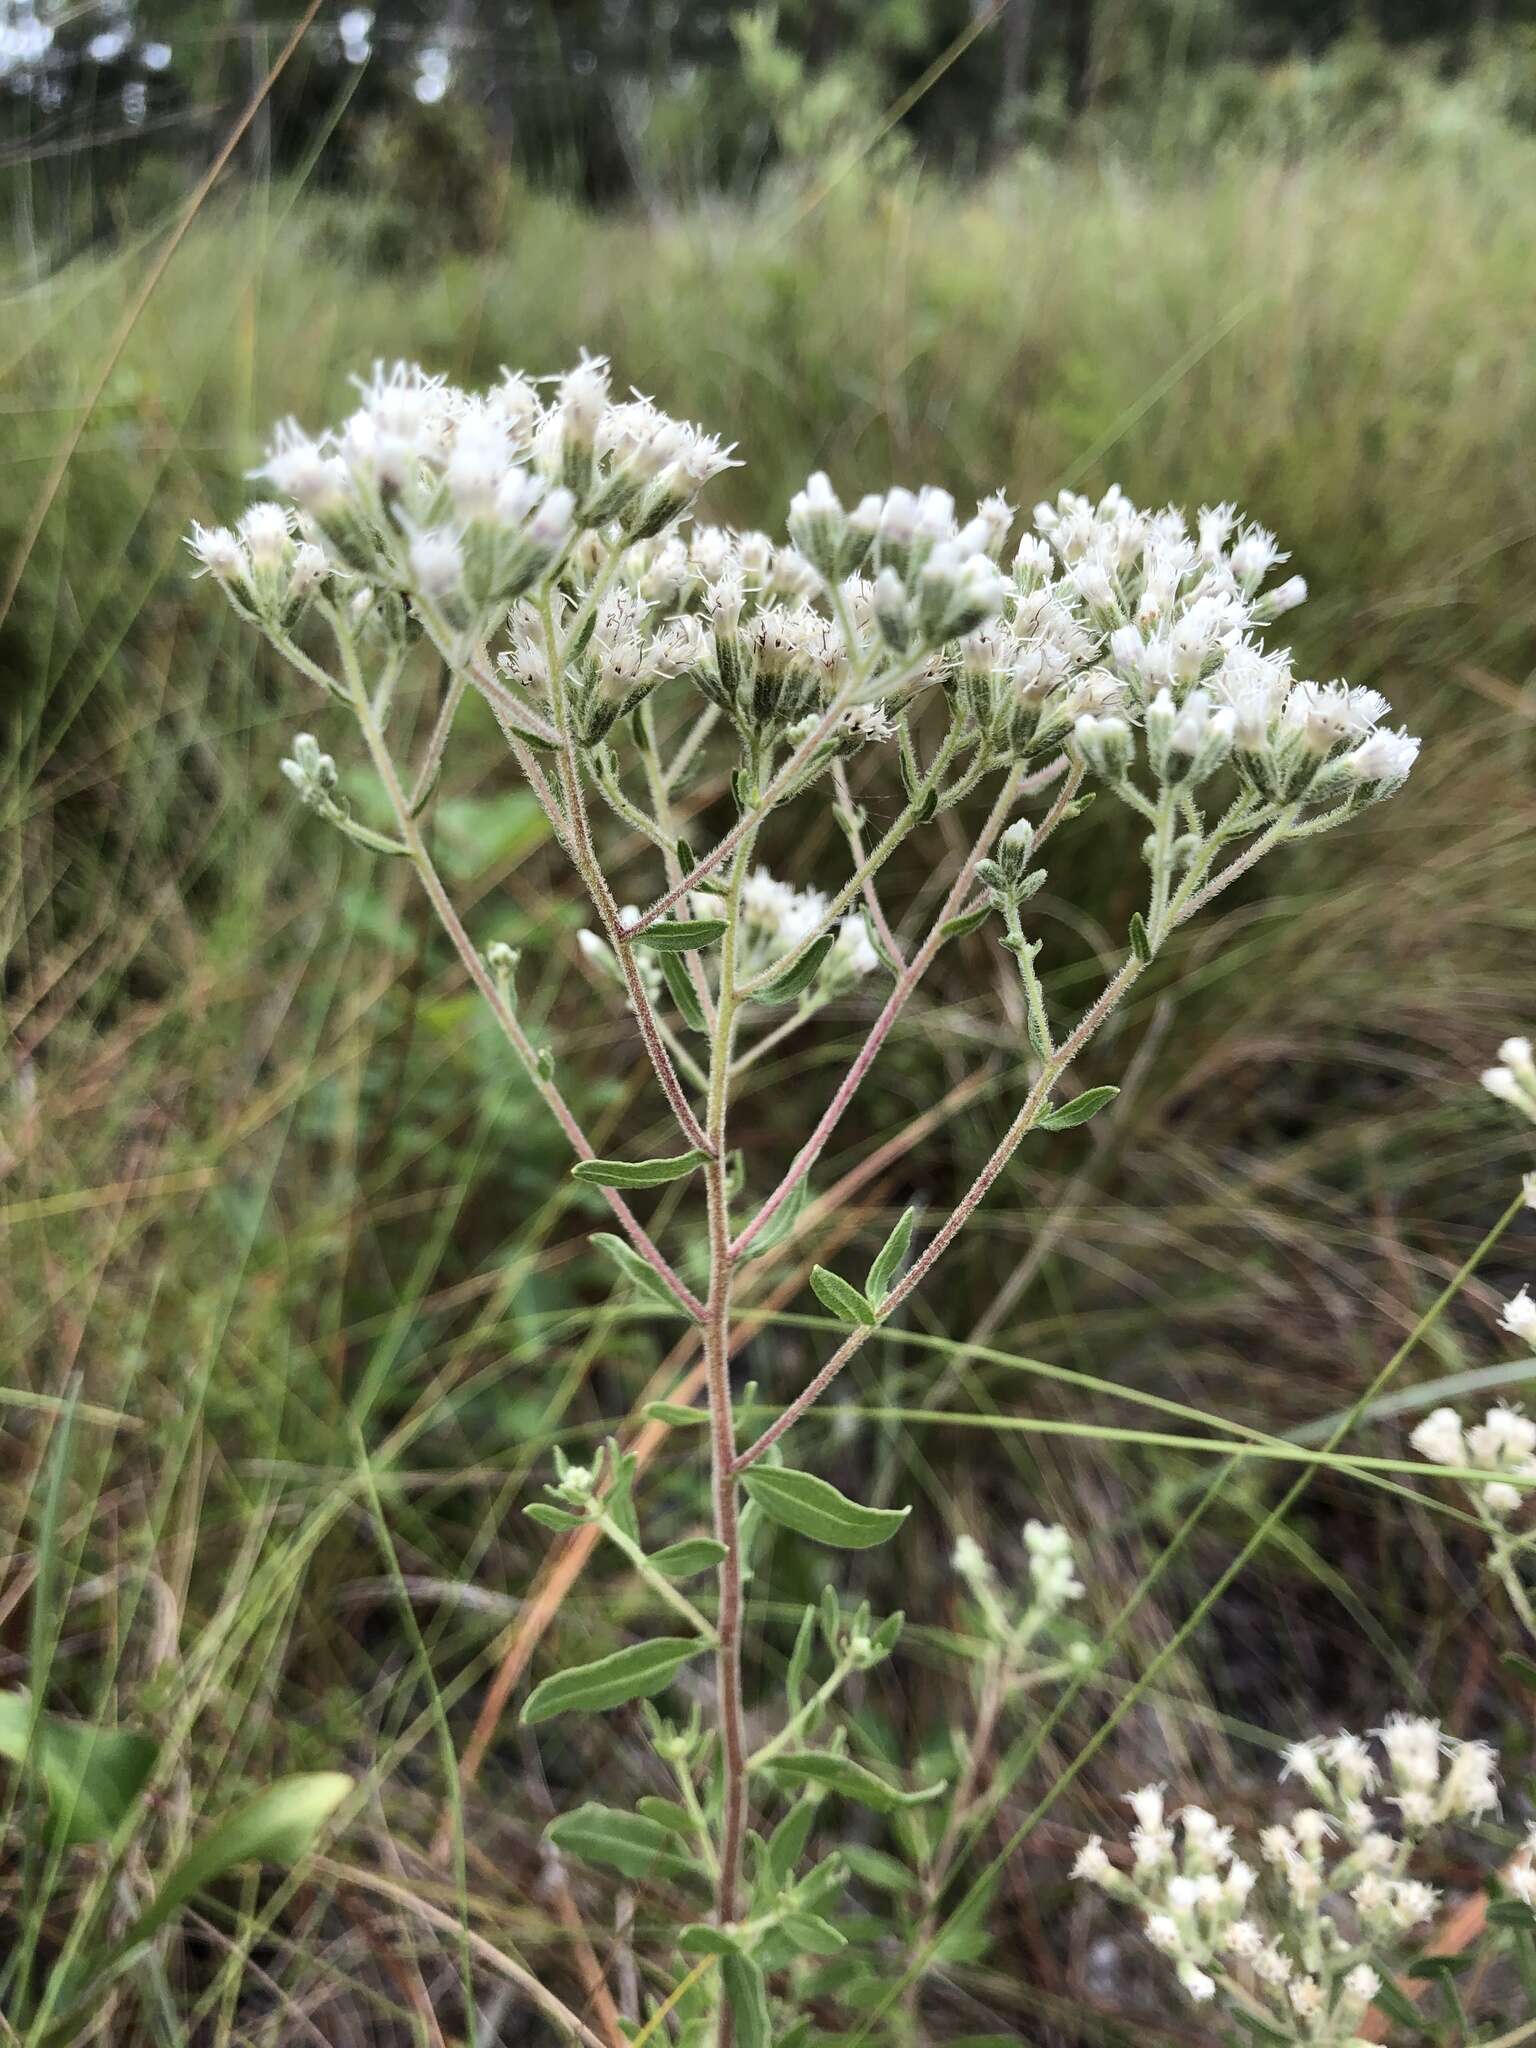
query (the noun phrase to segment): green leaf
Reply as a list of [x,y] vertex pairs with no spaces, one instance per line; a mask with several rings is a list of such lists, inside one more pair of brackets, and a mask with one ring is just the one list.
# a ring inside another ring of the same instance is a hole
[[685,1578],[719,1565],[727,1554],[725,1546],[713,1538],[701,1537],[681,1540],[653,1554],[647,1562],[671,1579]]
[[1536,1662],[1521,1652],[1511,1650],[1501,1653],[1499,1662],[1527,1687],[1536,1690]]
[[524,1514],[542,1526],[561,1533],[583,1526],[590,1518],[546,1503],[531,1503],[524,1508]]
[[736,1938],[719,1927],[704,1922],[692,1922],[681,1927],[677,1936],[677,1946],[684,1953],[723,1957],[734,1956],[739,1953],[739,1944]]
[[621,1649],[593,1662],[554,1674],[536,1686],[524,1705],[520,1719],[526,1724],[538,1723],[565,1711],[605,1711],[639,1697],[648,1697],[662,1689],[679,1667],[706,1647],[700,1638],[659,1637]]
[[766,1846],[768,1871],[779,1887],[787,1886],[804,1853],[815,1818],[814,1802],[800,1801],[793,1805],[774,1830]]
[[784,1916],[780,1924],[783,1931],[804,1953],[821,1956],[834,1955],[847,1946],[847,1938],[828,1921],[816,1914],[794,1912]]
[[593,1801],[551,1821],[545,1833],[560,1849],[588,1862],[612,1868],[631,1879],[694,1874],[699,1869],[694,1859],[678,1850],[673,1832],[650,1815],[620,1811]]
[[868,1549],[890,1538],[909,1516],[911,1508],[877,1509],[850,1500],[829,1482],[809,1474],[780,1467],[756,1466],[744,1474],[743,1485],[749,1496],[770,1519],[814,1540],[836,1547]]
[[720,1967],[725,1999],[734,2023],[733,2034],[734,2048],[770,2048],[771,2026],[765,1983],[761,1969],[748,1956],[730,1952],[722,1957]]
[[1129,926],[1129,937],[1132,950],[1137,960],[1144,964],[1149,964],[1153,956],[1149,937],[1143,917],[1139,911],[1132,914]]
[[687,968],[675,953],[664,951],[660,957],[661,972],[686,1027],[701,1034],[706,1028],[704,1015],[695,986]]
[[1404,1974],[1413,1979],[1433,1981],[1464,1974],[1478,1960],[1475,1956],[1463,1953],[1448,1954],[1428,1954],[1409,1961],[1402,1966]]
[[763,1767],[774,1777],[795,1784],[813,1784],[837,1792],[877,1812],[888,1813],[921,1805],[943,1795],[945,1780],[914,1791],[906,1791],[849,1758],[825,1752],[784,1753]]
[[255,1862],[290,1868],[308,1854],[321,1828],[352,1789],[352,1780],[343,1774],[327,1772],[291,1776],[272,1783],[215,1824],[172,1874],[152,1901],[103,1960],[102,1968],[140,1945],[166,1924],[185,1902],[236,1866]]
[[784,1241],[792,1232],[805,1203],[809,1188],[809,1176],[802,1176],[741,1256],[743,1262],[757,1258]]
[[1487,1922],[1493,1926],[1517,1929],[1528,1933],[1536,1929],[1536,1914],[1532,1908],[1513,1898],[1505,1898],[1492,1901],[1487,1908]]
[[665,1184],[689,1175],[707,1160],[708,1154],[701,1150],[693,1149],[683,1154],[637,1162],[606,1159],[581,1160],[570,1169],[574,1177],[589,1185],[620,1188],[647,1188]]
[[1100,1086],[1087,1091],[1060,1107],[1052,1109],[1037,1119],[1035,1128],[1050,1131],[1066,1130],[1085,1123],[1121,1092],[1115,1086]]
[[852,1870],[869,1884],[889,1893],[915,1892],[920,1889],[917,1878],[907,1867],[889,1854],[857,1842],[845,1842],[842,1846],[842,1853]]
[[958,915],[941,924],[939,935],[941,940],[966,936],[978,929],[992,913],[992,906],[989,902],[972,911]]
[[790,1000],[801,994],[814,979],[834,942],[835,934],[827,932],[809,946],[803,956],[779,977],[753,992],[751,1000],[761,1003],[776,1003]]
[[1424,2029],[1424,2017],[1391,1979],[1384,1976],[1371,2002],[1397,2024],[1420,2034]]
[[678,954],[701,949],[718,943],[728,928],[727,920],[715,918],[690,920],[659,920],[635,936],[630,943],[664,954]]
[[643,1412],[647,1418],[661,1422],[673,1427],[694,1427],[708,1424],[709,1418],[707,1410],[687,1404],[658,1399],[647,1404]]
[[635,1803],[635,1813],[654,1822],[672,1835],[693,1841],[694,1824],[686,1809],[679,1802],[656,1795],[642,1795]]
[[915,1208],[909,1207],[895,1225],[869,1270],[865,1292],[867,1300],[878,1310],[883,1304],[891,1285],[905,1260],[909,1248],[916,1216]]
[[874,1308],[857,1289],[830,1270],[818,1265],[813,1267],[810,1277],[812,1288],[829,1312],[841,1321],[867,1327],[873,1327],[877,1320]]
[[674,1293],[663,1277],[620,1236],[608,1232],[594,1232],[589,1241],[604,1251],[619,1268],[621,1272],[639,1291],[659,1305],[688,1316],[690,1321],[695,1319],[687,1307]]
[[814,1636],[816,1613],[814,1607],[806,1607],[792,1649],[786,1674],[786,1696],[793,1711],[797,1711],[802,1703],[804,1683]]
[[46,1793],[56,1839],[70,1845],[110,1839],[134,1805],[155,1763],[159,1745],[150,1736],[132,1731],[105,1729],[34,1711],[29,1696],[22,1692],[0,1693],[0,1755],[36,1773]]

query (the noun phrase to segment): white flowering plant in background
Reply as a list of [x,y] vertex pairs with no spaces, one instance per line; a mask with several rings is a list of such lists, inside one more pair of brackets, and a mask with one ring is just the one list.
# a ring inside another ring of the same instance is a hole
[[[1441,1893],[1412,1872],[1416,1856],[1427,1850],[1443,1853],[1447,1834],[1496,1812],[1499,1802],[1496,1760],[1487,1743],[1449,1738],[1435,1720],[1398,1713],[1375,1732],[1376,1744],[1349,1731],[1296,1743],[1286,1750],[1283,1773],[1309,1802],[1260,1830],[1246,1857],[1237,1847],[1236,1828],[1197,1804],[1170,1813],[1162,1786],[1148,1786],[1130,1796],[1135,1823],[1126,1853],[1113,1853],[1092,1836],[1076,1858],[1074,1874],[1139,1912],[1146,1939],[1171,1965],[1188,2000],[1220,2010],[1251,2037],[1326,2048],[1361,2048],[1373,2006],[1413,2036],[1428,2030],[1425,2018],[1394,1984],[1394,1973],[1416,1962],[1417,1939],[1441,1910]],[[1509,1895],[1496,1919],[1529,1939],[1533,1883],[1527,1846],[1504,1874]],[[1452,1975],[1459,1956],[1441,1967]]]
[[[1490,1407],[1479,1421],[1469,1422],[1449,1404],[1436,1407],[1415,1426],[1409,1438],[1414,1452],[1432,1464],[1458,1470],[1465,1495],[1488,1540],[1487,1568],[1502,1584],[1525,1630],[1536,1641],[1536,1610],[1520,1571],[1536,1551],[1536,1532],[1529,1511],[1536,1482],[1536,1421],[1519,1405],[1500,1400]],[[1488,1093],[1536,1123],[1536,1058],[1529,1038],[1512,1036],[1499,1047],[1499,1062],[1480,1076]],[[1497,1325],[1536,1359],[1536,1303],[1529,1285],[1522,1285],[1502,1306]],[[1519,1201],[1536,1209],[1536,1172],[1523,1178]]]
[[[635,1493],[636,1458],[615,1443],[586,1465],[559,1459],[532,1516],[556,1535],[595,1530],[649,1588],[667,1627],[541,1677],[522,1705],[527,1725],[638,1703],[669,1797],[577,1806],[550,1826],[555,1845],[649,1887],[654,1944],[638,2024],[686,2044],[805,2040],[814,2012],[878,2006],[890,1970],[839,1925],[851,1872],[873,1856],[827,1823],[827,1802],[855,1802],[886,1821],[912,1879],[890,1889],[904,1950],[931,1948],[945,1890],[992,1809],[983,1764],[991,1731],[1091,1654],[1071,1618],[1082,1589],[1066,1532],[1031,1522],[1017,1572],[963,1539],[954,1561],[976,1631],[975,1712],[934,1771],[895,1773],[839,1707],[844,1688],[893,1654],[903,1625],[829,1591],[797,1629],[785,1684],[748,1716],[742,1593],[763,1530],[851,1552],[897,1537],[909,1510],[870,1505],[796,1461],[796,1425],[932,1271],[1027,1140],[1058,1145],[1115,1097],[1114,1083],[1080,1073],[1101,1029],[1177,931],[1266,855],[1341,826],[1401,789],[1419,749],[1373,690],[1299,678],[1269,629],[1306,595],[1273,537],[1228,506],[1144,512],[1117,490],[1038,505],[1025,531],[1000,492],[963,514],[944,490],[894,488],[847,505],[821,474],[793,498],[784,540],[700,522],[695,499],[734,459],[715,435],[614,390],[606,363],[589,359],[552,381],[511,374],[473,394],[407,365],[378,369],[341,425],[318,435],[284,424],[257,474],[269,494],[231,528],[193,528],[192,552],[225,597],[341,717],[330,740],[301,731],[281,769],[302,803],[337,832],[413,869],[461,963],[613,1223],[595,1239],[645,1303],[697,1325],[703,1372],[652,1411],[707,1462],[711,1530],[658,1545]],[[1296,1753],[1315,1807],[1270,1835],[1279,1900],[1261,1914],[1225,1827],[1186,1808],[1179,1840],[1145,1793],[1133,1875],[1092,1848],[1080,1867],[1144,1908],[1192,1996],[1219,1991],[1286,2039],[1343,2040],[1372,1998],[1391,1943],[1426,1917],[1408,1859],[1433,1828],[1487,1809],[1493,1778],[1474,1746],[1456,1750],[1423,1816],[1405,1805],[1407,1736],[1384,1733],[1401,1826],[1389,1837],[1365,1807],[1376,1773],[1359,1744]],[[842,1332],[796,1390],[767,1405],[732,1386],[743,1269],[800,1248],[819,1217],[808,1191],[825,1149],[942,947],[985,926],[1016,963],[1031,1075],[992,1154],[952,1208],[901,1217],[861,1278],[816,1265],[810,1285]],[[517,952],[477,937],[435,864],[422,827],[468,698],[483,700],[592,908],[571,962],[625,1010],[676,1141],[599,1157],[569,1102],[560,1047],[538,1042],[519,1011]],[[1075,1012],[1051,998],[1031,903],[1095,794],[1134,814],[1140,901],[1099,986]],[[734,1111],[756,1063],[833,1001],[865,1006],[863,1043],[817,1104],[797,1108],[791,1157],[742,1152]],[[939,901],[928,917],[891,905],[882,886],[893,853],[944,818]],[[785,872],[798,823],[818,809],[834,817],[845,853],[837,876]],[[424,648],[446,677],[440,701],[407,702]],[[613,880],[618,845],[645,850],[645,887]],[[1356,1918],[1341,1922],[1324,1901],[1343,1891]],[[665,1229],[642,1201],[666,1187]],[[573,2038],[604,2039],[568,2012]]]

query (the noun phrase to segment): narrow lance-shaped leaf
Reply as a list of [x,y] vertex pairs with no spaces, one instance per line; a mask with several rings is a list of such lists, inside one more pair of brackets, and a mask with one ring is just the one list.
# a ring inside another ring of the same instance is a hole
[[679,956],[671,952],[662,952],[659,962],[664,979],[685,1025],[693,1031],[702,1033],[705,1029],[705,1019],[698,995],[687,967]]
[[867,1549],[889,1539],[910,1515],[910,1508],[875,1509],[850,1500],[827,1481],[813,1475],[780,1467],[758,1466],[746,1472],[742,1482],[749,1496],[770,1519],[800,1534],[835,1547]]
[[1048,1111],[1037,1119],[1035,1128],[1050,1131],[1064,1130],[1083,1124],[1117,1096],[1120,1090],[1113,1086],[1102,1086],[1088,1090],[1062,1106]]
[[940,939],[951,939],[965,936],[978,929],[992,913],[992,904],[986,903],[973,910],[958,915],[946,921],[940,928]]
[[809,1187],[809,1177],[802,1176],[740,1256],[743,1262],[757,1258],[783,1242],[793,1231],[806,1200]]
[[659,1273],[623,1239],[613,1233],[594,1232],[590,1241],[609,1256],[628,1280],[646,1297],[671,1310],[679,1311],[693,1319],[691,1312]]
[[650,1816],[612,1809],[596,1802],[589,1802],[549,1823],[547,1837],[563,1850],[588,1862],[615,1869],[630,1880],[698,1874],[699,1867],[693,1857],[679,1850],[674,1832]]
[[865,1292],[868,1300],[877,1310],[882,1306],[891,1287],[907,1256],[916,1216],[916,1208],[908,1207],[891,1231],[869,1271]]
[[859,1291],[835,1273],[818,1265],[813,1268],[810,1278],[813,1290],[832,1315],[844,1322],[870,1328],[876,1323],[876,1315],[872,1306]]
[[644,1161],[629,1161],[613,1159],[580,1160],[570,1169],[575,1178],[589,1185],[630,1189],[659,1186],[690,1175],[709,1157],[703,1150],[694,1149],[682,1154]]
[[804,1752],[780,1755],[765,1767],[772,1776],[787,1783],[816,1785],[835,1791],[877,1812],[888,1813],[923,1804],[940,1796],[945,1788],[943,1780],[911,1792],[894,1785],[851,1758],[824,1752]]
[[727,1555],[725,1546],[713,1538],[698,1537],[679,1541],[651,1555],[648,1561],[652,1567],[672,1579],[688,1577],[719,1565]]
[[659,920],[634,936],[630,943],[661,953],[681,953],[700,949],[716,944],[728,928],[726,920],[714,918],[691,920]]
[[554,1674],[534,1688],[522,1710],[521,1720],[530,1725],[566,1711],[605,1711],[639,1697],[647,1697],[662,1689],[681,1665],[705,1648],[702,1638],[661,1637],[621,1649],[591,1663]]
[[835,935],[828,932],[812,943],[801,958],[783,974],[753,993],[752,1000],[762,1003],[776,1003],[791,1000],[804,992],[815,978],[834,942]]
[[734,2048],[770,2048],[771,2027],[765,1982],[760,1968],[750,1957],[737,1953],[723,1955],[720,1962],[722,1985],[733,2023]]

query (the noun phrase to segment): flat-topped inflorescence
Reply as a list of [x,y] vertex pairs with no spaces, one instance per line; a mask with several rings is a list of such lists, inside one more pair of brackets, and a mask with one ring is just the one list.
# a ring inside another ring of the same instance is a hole
[[1170,1812],[1163,1787],[1151,1785],[1129,1796],[1134,1818],[1128,1858],[1112,1856],[1099,1837],[1091,1838],[1076,1858],[1073,1874],[1139,1910],[1147,1940],[1169,1959],[1187,1996],[1198,2004],[1214,2002],[1287,2042],[1354,2048],[1371,2002],[1441,1903],[1439,1890],[1413,1873],[1414,1856],[1454,1826],[1479,1822],[1498,1808],[1497,1762],[1488,1744],[1449,1737],[1434,1719],[1394,1713],[1370,1740],[1347,1732],[1293,1743],[1285,1753],[1282,1777],[1294,1780],[1307,1803],[1261,1831],[1246,1857],[1238,1852],[1236,1829],[1197,1804]]

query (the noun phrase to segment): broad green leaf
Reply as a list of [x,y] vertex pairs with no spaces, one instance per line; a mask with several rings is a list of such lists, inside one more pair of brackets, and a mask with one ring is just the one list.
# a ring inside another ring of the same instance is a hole
[[867,1300],[878,1310],[883,1304],[891,1286],[907,1256],[916,1216],[916,1208],[909,1207],[895,1225],[869,1270],[865,1292]]
[[751,999],[760,1003],[776,1003],[791,1000],[801,994],[814,979],[834,942],[835,934],[826,933],[812,943],[800,959],[782,975],[755,992]]
[[1511,1650],[1501,1653],[1500,1663],[1530,1689],[1536,1690],[1536,1662],[1523,1653]]
[[1055,1131],[1073,1128],[1086,1122],[1119,1094],[1119,1088],[1112,1086],[1101,1086],[1087,1091],[1060,1107],[1052,1109],[1037,1119],[1035,1129]]
[[810,1276],[812,1288],[829,1312],[842,1321],[871,1328],[876,1322],[875,1310],[859,1291],[832,1271],[818,1265],[814,1267]]
[[870,1548],[888,1539],[901,1527],[911,1509],[877,1509],[852,1501],[826,1480],[802,1472],[778,1467],[758,1466],[747,1471],[742,1482],[750,1498],[774,1521],[812,1539],[835,1547]]
[[37,1715],[34,1729],[32,1704],[27,1693],[0,1693],[0,1755],[35,1772],[44,1787],[58,1840],[70,1845],[110,1839],[141,1793],[156,1760],[159,1745],[147,1735],[131,1731],[104,1729],[43,1713]]
[[741,1256],[744,1262],[758,1257],[782,1243],[791,1233],[804,1206],[809,1187],[809,1178],[803,1175]]
[[804,1953],[821,1956],[834,1955],[847,1946],[847,1939],[830,1922],[815,1914],[797,1912],[786,1915],[780,1923],[783,1931]]
[[186,1901],[237,1866],[259,1862],[288,1869],[307,1856],[321,1828],[352,1789],[353,1781],[343,1773],[323,1772],[282,1778],[260,1791],[211,1828],[175,1871],[113,1949],[113,1960],[138,1946],[165,1925]]
[[940,939],[948,939],[965,936],[978,929],[992,913],[992,907],[989,902],[969,912],[958,915],[946,921],[940,928]]
[[596,1802],[589,1802],[551,1822],[545,1833],[560,1849],[583,1860],[614,1869],[634,1880],[695,1874],[699,1867],[692,1857],[678,1850],[674,1832],[651,1815],[615,1810]]
[[734,2023],[733,2032],[734,2048],[770,2048],[771,2026],[765,1983],[761,1969],[747,1956],[736,1953],[723,1955],[720,1966],[723,1991]]
[[630,943],[660,953],[680,954],[716,944],[728,928],[726,920],[715,918],[690,920],[659,920],[635,936]]
[[660,956],[660,967],[672,998],[686,1026],[697,1033],[705,1030],[705,1019],[694,984],[687,967],[677,954],[664,951]]
[[596,1159],[578,1161],[571,1170],[574,1177],[589,1185],[630,1189],[659,1186],[687,1176],[705,1162],[708,1155],[701,1150],[693,1149],[683,1154],[644,1161]]
[[706,1646],[700,1638],[659,1637],[621,1649],[593,1662],[556,1673],[536,1686],[523,1707],[521,1719],[526,1725],[540,1722],[566,1711],[603,1711],[661,1690],[676,1671]]
[[727,1553],[724,1545],[712,1538],[699,1537],[679,1541],[651,1555],[648,1562],[667,1577],[674,1579],[688,1577],[719,1565]]
[[795,1784],[813,1784],[835,1791],[877,1812],[887,1813],[922,1805],[941,1795],[945,1788],[944,1780],[915,1791],[904,1791],[850,1758],[825,1752],[784,1753],[764,1766],[771,1776]]
[[637,1289],[659,1305],[694,1318],[686,1306],[672,1291],[665,1280],[622,1238],[610,1232],[594,1232],[590,1241],[608,1255]]
[[708,1424],[709,1418],[707,1410],[687,1404],[658,1399],[647,1404],[644,1413],[647,1418],[665,1423],[672,1427],[694,1427]]

